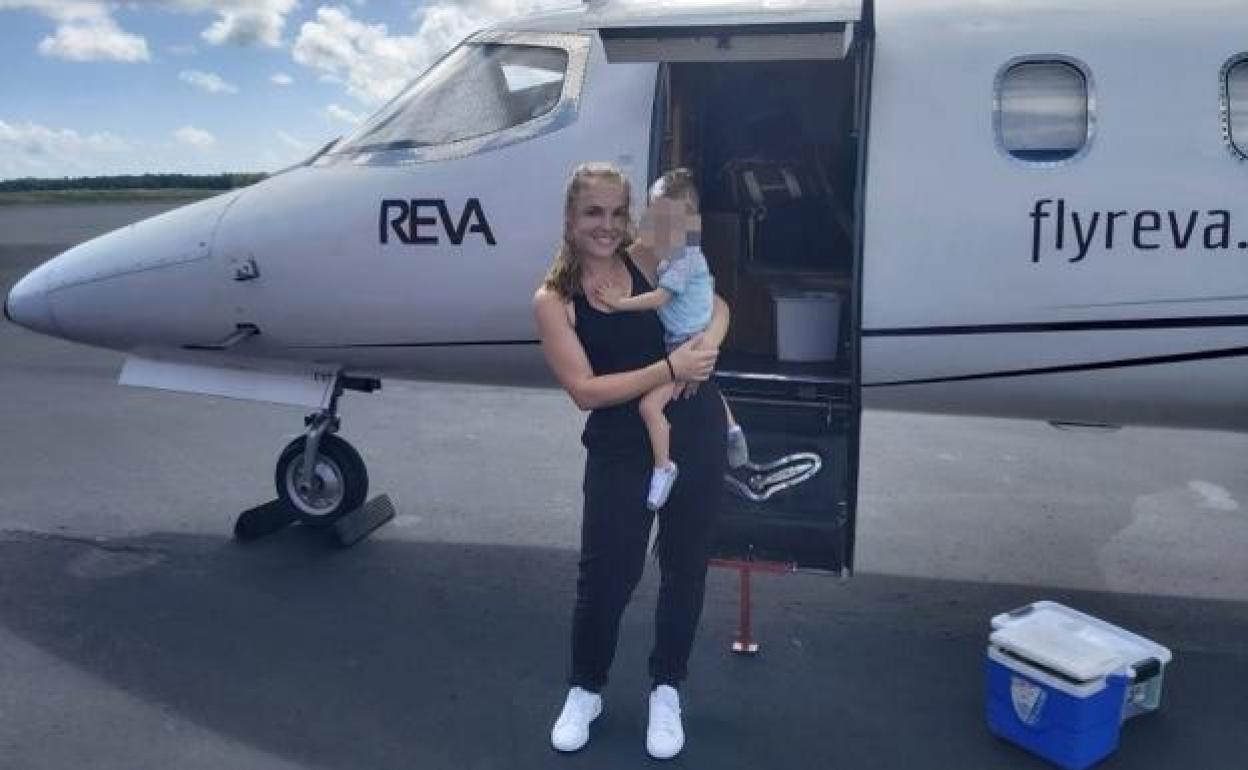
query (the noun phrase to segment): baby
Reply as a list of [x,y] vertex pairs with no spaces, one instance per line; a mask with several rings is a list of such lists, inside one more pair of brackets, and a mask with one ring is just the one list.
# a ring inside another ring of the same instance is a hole
[[[666,172],[649,190],[649,204],[640,221],[639,246],[653,248],[659,260],[657,276],[658,288],[636,296],[628,296],[621,287],[601,286],[595,288],[595,298],[613,311],[656,310],[665,330],[665,344],[669,351],[705,330],[713,315],[713,279],[700,246],[700,221],[697,190],[690,172],[686,168]],[[670,456],[670,426],[663,411],[674,392],[674,383],[669,383],[650,391],[641,398],[639,410],[649,435],[655,463],[647,498],[647,506],[656,512],[664,505],[676,480],[678,469]],[[739,467],[748,462],[748,449],[744,434],[724,401],[728,425],[728,460],[731,467]]]

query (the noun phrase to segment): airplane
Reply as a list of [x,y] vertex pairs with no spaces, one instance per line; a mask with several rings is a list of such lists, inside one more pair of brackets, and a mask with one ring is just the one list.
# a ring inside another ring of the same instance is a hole
[[278,497],[306,524],[325,527],[366,499],[368,482],[363,460],[339,434],[338,401],[345,391],[372,392],[385,377],[550,386],[529,305],[561,234],[564,183],[578,162],[605,159],[623,168],[639,191],[668,167],[690,166],[700,182],[704,249],[733,318],[715,376],[750,438],[755,462],[729,476],[715,553],[846,575],[852,571],[862,408],[1038,419],[1061,425],[1154,425],[1248,431],[1248,211],[1248,17],[1230,0],[1008,0],[592,0],[579,7],[509,20],[467,38],[346,138],[253,186],[189,205],[78,245],[27,274],[5,298],[8,319],[39,333],[126,352],[121,383],[306,406],[306,432],[283,450],[274,473]]

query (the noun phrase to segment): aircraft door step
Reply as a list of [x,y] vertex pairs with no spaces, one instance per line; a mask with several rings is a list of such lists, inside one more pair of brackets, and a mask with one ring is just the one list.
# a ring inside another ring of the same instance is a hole
[[853,487],[850,470],[856,446],[850,386],[834,378],[797,381],[719,373],[716,379],[747,438],[751,462],[726,472],[722,502],[713,543],[712,557],[722,560],[780,563],[788,568],[847,575],[852,566],[853,520]]

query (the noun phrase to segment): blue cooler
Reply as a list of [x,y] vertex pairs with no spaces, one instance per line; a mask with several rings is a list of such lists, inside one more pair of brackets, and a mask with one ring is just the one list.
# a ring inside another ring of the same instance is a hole
[[993,618],[986,663],[988,728],[995,734],[1017,744],[1067,770],[1084,770],[1116,750],[1123,720],[1159,708],[1164,669],[1172,657],[1168,649],[1108,623],[1053,602],[1041,601]]

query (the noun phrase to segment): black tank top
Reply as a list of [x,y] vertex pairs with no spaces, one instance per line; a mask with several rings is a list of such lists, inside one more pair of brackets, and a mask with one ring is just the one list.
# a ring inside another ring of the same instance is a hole
[[[575,314],[575,330],[595,375],[609,374],[643,368],[661,359],[665,354],[663,326],[654,311],[604,313],[592,307],[584,295],[578,292],[573,299]],[[581,442],[589,449],[595,451],[649,452],[649,440],[639,413],[638,398],[622,404],[593,410],[587,419]],[[648,280],[626,255],[624,260],[630,274],[631,284],[630,296],[650,291]]]

